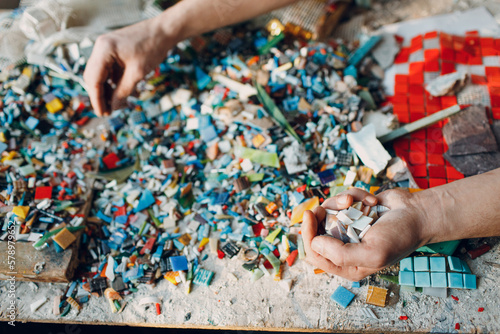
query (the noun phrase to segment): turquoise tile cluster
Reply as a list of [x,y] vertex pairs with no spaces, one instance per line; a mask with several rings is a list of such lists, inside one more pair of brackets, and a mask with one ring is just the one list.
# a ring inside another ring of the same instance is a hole
[[421,256],[417,257],[410,257],[400,260],[399,284],[403,286],[407,286],[427,288],[448,288],[473,289],[477,289],[476,276],[472,274],[470,269],[466,262],[456,257],[451,256],[443,257],[434,257]]

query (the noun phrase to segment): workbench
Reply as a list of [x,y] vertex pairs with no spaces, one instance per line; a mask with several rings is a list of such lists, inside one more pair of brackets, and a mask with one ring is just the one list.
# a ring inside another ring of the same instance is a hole
[[[121,314],[113,314],[105,297],[91,297],[78,314],[72,311],[64,318],[52,314],[54,296],[63,294],[67,284],[57,284],[17,282],[17,302],[18,314],[17,321],[74,323],[85,324],[188,328],[251,330],[330,331],[352,332],[367,331],[454,332],[458,322],[462,332],[500,332],[500,269],[484,262],[500,263],[500,247],[497,238],[488,241],[495,246],[489,252],[474,260],[466,259],[473,273],[478,276],[478,290],[449,289],[447,298],[443,299],[400,290],[399,286],[379,279],[375,276],[363,280],[360,288],[351,288],[351,282],[338,277],[325,274],[314,274],[311,266],[302,260],[286,270],[283,277],[293,278],[293,285],[290,292],[285,291],[271,276],[266,276],[255,282],[250,282],[251,274],[241,267],[241,261],[236,258],[219,260],[213,253],[203,264],[203,268],[216,272],[211,286],[193,286],[191,293],[187,295],[182,284],[175,286],[163,278],[156,287],[141,285],[139,291],[123,298],[128,303]],[[389,300],[385,308],[365,304],[368,283],[389,289]],[[350,305],[344,310],[329,298],[340,284],[357,295]],[[139,300],[150,295],[161,298],[162,315],[156,315],[154,304],[139,306]],[[31,314],[30,304],[44,295],[50,299],[38,310]],[[379,319],[366,318],[359,309],[370,307]],[[8,298],[0,298],[2,317],[8,304]],[[407,316],[409,320],[400,320],[400,316]],[[239,279],[230,278],[232,273]],[[477,312],[482,307],[485,312]]]

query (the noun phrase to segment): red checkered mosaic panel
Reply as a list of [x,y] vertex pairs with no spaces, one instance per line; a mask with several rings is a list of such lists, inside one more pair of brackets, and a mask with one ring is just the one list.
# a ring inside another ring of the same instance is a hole
[[[480,37],[477,32],[470,32],[463,36],[457,36],[436,32],[431,32],[413,38],[409,46],[403,47],[395,60],[394,96],[387,98],[393,105],[394,114],[398,116],[400,123],[410,123],[439,111],[457,104],[465,105],[475,103],[480,103],[488,107],[492,119],[500,119],[500,38]],[[414,133],[395,142],[394,146],[396,154],[405,160],[408,164],[418,185],[423,189],[441,185],[465,177],[445,161],[442,155],[447,149],[441,130],[446,121],[442,121],[426,129]],[[426,92],[425,85],[433,79],[441,75],[451,73],[457,71],[469,73],[473,85],[456,96],[433,97]]]

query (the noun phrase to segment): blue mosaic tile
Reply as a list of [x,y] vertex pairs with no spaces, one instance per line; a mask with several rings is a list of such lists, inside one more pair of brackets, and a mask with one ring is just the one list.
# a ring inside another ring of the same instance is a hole
[[415,286],[415,281],[414,272],[408,271],[400,271],[399,274],[399,284],[403,286]]
[[171,256],[169,259],[171,263],[173,272],[174,271],[183,271],[188,270],[188,262],[186,257],[184,256]]
[[467,274],[463,274],[463,285],[465,289],[477,289],[477,282],[476,275],[469,274],[465,273]]
[[453,288],[463,288],[463,275],[460,273],[448,273],[448,287]]
[[345,288],[341,286],[339,286],[332,295],[331,299],[344,308],[348,308],[347,307],[351,302],[355,296],[354,294]]
[[400,261],[400,270],[403,271],[413,271],[413,258],[411,257],[407,257],[409,258],[405,258]]
[[448,262],[450,270],[455,271],[462,272],[462,267],[461,260],[456,257],[448,256]]
[[198,285],[202,285],[209,286],[214,275],[214,272],[209,271],[204,269],[199,269],[193,281],[194,284]]
[[462,260],[461,262],[462,268],[462,272],[464,273],[471,274],[471,272],[470,268],[466,262]]
[[413,261],[414,265],[414,271],[416,272],[429,271],[429,258],[427,257],[414,257]]
[[431,282],[430,273],[428,272],[415,272],[415,286],[418,287],[431,287]]
[[431,286],[435,288],[445,288],[448,286],[447,281],[447,277],[446,273],[442,272],[431,272]]
[[446,272],[446,259],[443,257],[431,257],[429,258],[430,264],[430,270],[433,272]]

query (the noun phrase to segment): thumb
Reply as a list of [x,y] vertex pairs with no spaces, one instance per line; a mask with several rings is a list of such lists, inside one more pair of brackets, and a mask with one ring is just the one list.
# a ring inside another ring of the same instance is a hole
[[131,95],[135,90],[137,84],[143,77],[142,73],[143,73],[142,69],[138,66],[130,66],[126,66],[125,70],[114,92],[112,99],[112,105],[113,109],[117,109],[123,106],[127,97]]
[[312,250],[318,253],[332,262],[336,265],[341,267],[348,266],[358,267],[377,268],[379,267],[379,261],[374,260],[377,254],[376,251],[372,250],[364,243],[349,243],[345,244],[341,241],[332,237],[326,236],[318,236],[313,239],[311,245]]

